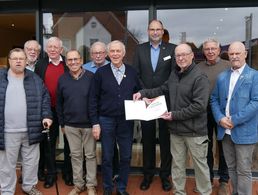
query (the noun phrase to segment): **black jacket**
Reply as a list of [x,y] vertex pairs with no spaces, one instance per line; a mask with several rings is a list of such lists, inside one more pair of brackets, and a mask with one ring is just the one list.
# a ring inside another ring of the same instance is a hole
[[[29,144],[33,144],[41,142],[42,137],[42,118],[52,118],[52,115],[50,107],[50,98],[46,88],[45,87],[42,80],[37,75],[30,71],[25,69],[24,87],[26,96],[27,110],[27,124],[28,130]],[[8,85],[8,81],[7,77],[8,69],[1,69],[0,72],[0,150],[4,150],[5,148],[4,132],[5,118],[4,114],[5,106],[5,102],[6,90]]]
[[[42,80],[44,81],[45,77],[45,72],[46,74],[47,67],[49,63],[49,59],[50,58],[46,57],[42,59],[41,59],[37,62],[35,66],[35,70],[34,72],[39,75]],[[63,61],[64,65],[64,70],[65,72],[69,70],[65,63],[65,58],[62,56]]]
[[150,42],[146,42],[146,43],[141,44],[136,47],[135,53],[132,66],[134,67],[137,72],[139,78],[141,82],[142,88],[153,88],[161,86],[168,78],[171,72],[175,67],[176,62],[175,64],[174,52],[176,45],[170,43],[166,43],[162,42],[160,46],[160,50],[159,57],[157,64],[156,70],[154,72],[153,70],[151,62],[151,49]]

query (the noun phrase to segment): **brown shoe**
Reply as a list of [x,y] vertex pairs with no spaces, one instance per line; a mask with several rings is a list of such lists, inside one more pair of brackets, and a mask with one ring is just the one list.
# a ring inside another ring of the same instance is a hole
[[218,195],[230,195],[228,188],[228,184],[225,182],[221,182],[219,186]]

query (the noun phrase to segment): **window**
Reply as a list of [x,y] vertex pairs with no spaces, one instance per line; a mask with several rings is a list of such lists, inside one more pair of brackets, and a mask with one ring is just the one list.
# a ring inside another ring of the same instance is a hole
[[[157,13],[158,18],[163,22],[165,28],[169,31],[170,35],[170,42],[177,44],[184,41],[192,43],[192,45],[199,49],[199,53],[203,41],[210,37],[215,38],[221,43],[222,47],[222,51],[226,51],[229,44],[234,41],[241,41],[243,42],[247,40],[246,45],[248,49],[248,40],[251,39],[250,43],[251,53],[250,59],[247,59],[250,65],[257,69],[258,69],[258,7],[248,7],[246,8],[226,8],[204,9],[189,9],[167,10],[158,10]],[[250,23],[248,23],[252,20],[251,26]],[[197,57],[199,56],[197,51]],[[250,37],[247,36],[248,33]]]

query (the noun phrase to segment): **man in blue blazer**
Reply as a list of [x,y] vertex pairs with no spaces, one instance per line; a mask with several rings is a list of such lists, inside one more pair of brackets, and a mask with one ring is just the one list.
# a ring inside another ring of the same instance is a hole
[[251,171],[252,161],[252,154],[258,139],[258,133],[257,129],[258,123],[258,72],[247,65],[245,59],[247,55],[244,44],[240,42],[234,42],[229,46],[228,53],[231,65],[231,69],[228,69],[220,74],[217,79],[216,84],[211,96],[211,104],[214,117],[218,125],[218,133],[217,138],[222,141],[223,148],[227,165],[228,165],[229,175],[231,179],[233,188],[233,194],[237,194],[252,195],[252,175]]

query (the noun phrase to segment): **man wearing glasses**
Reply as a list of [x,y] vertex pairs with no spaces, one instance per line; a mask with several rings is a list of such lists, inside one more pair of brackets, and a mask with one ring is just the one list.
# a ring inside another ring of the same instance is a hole
[[[207,39],[203,44],[203,52],[206,59],[205,61],[199,63],[198,65],[207,75],[210,82],[210,94],[214,87],[217,77],[221,72],[230,67],[229,65],[229,61],[221,59],[219,55],[220,55],[220,45],[218,41],[214,39]],[[215,131],[215,137],[217,133],[217,126],[212,113],[210,104],[208,104],[207,111],[207,123],[209,142],[208,147],[207,162],[209,167],[210,173],[210,180],[213,185],[214,172],[213,171],[214,160],[213,155],[213,136]],[[224,156],[222,146],[222,142],[218,141],[219,164],[218,169],[219,181],[220,185],[218,194],[222,195],[226,195],[229,193],[227,184],[229,179],[228,170],[226,162]]]
[[[132,66],[136,69],[139,78],[141,82],[142,87],[147,89],[161,86],[168,78],[172,69],[173,69],[175,65],[174,60],[174,53],[175,45],[168,43],[163,42],[162,39],[164,32],[164,30],[162,22],[158,20],[152,20],[149,24],[148,28],[149,42],[144,43],[137,46],[136,49]],[[171,190],[172,186],[170,182],[169,177],[171,169],[171,159],[169,135],[168,129],[166,123],[163,119],[148,121],[141,121],[142,134],[143,152],[143,171],[144,177],[140,185],[141,190],[148,190],[155,174],[156,164],[156,123],[158,123],[159,133],[160,155],[160,159],[161,159],[159,175],[161,179],[163,191],[167,191]]]
[[88,107],[90,88],[93,76],[93,73],[82,68],[82,61],[80,53],[76,50],[69,50],[66,55],[66,63],[70,71],[62,75],[58,81],[57,92],[57,103],[56,108],[60,125],[68,140],[71,152],[71,156],[73,172],[74,189],[68,195],[75,195],[79,194],[85,190],[85,182],[83,178],[83,160],[86,159],[86,184],[88,195],[97,195],[95,188],[97,185],[97,180],[96,176],[97,172],[96,149],[96,142],[92,133],[91,123],[89,117]]
[[191,154],[194,166],[196,185],[201,195],[210,195],[212,191],[209,174],[209,169],[207,163],[208,138],[207,133],[207,117],[206,112],[209,96],[209,82],[207,77],[193,61],[194,55],[190,46],[186,44],[179,44],[175,50],[175,55],[177,66],[172,72],[167,82],[165,82],[162,86],[152,89],[144,89],[133,95],[133,99],[136,100],[144,97],[153,98],[168,93],[170,102],[169,112],[165,113],[162,118],[168,121],[168,128],[170,132],[170,136],[171,152],[173,157],[172,168],[172,176],[175,189],[174,194],[186,194],[185,186],[186,182],[186,162],[188,155],[188,151]]
[[27,64],[26,68],[34,72],[35,68],[35,64],[36,64],[40,53],[41,47],[39,43],[35,40],[29,40],[25,42],[24,46],[24,50],[26,54],[27,59],[26,64]]
[[93,43],[90,49],[90,52],[91,60],[93,60],[83,65],[83,68],[92,72],[95,73],[98,68],[109,63],[110,62],[106,60],[107,55],[106,48],[106,47],[105,43],[101,42],[98,41],[98,42]]
[[42,139],[42,125],[45,124],[48,129],[52,123],[52,116],[50,106],[50,98],[48,92],[43,83],[43,82],[37,75],[30,71],[25,69],[26,65],[26,56],[24,51],[18,47],[9,52],[8,60],[10,67],[9,69],[1,69],[0,72],[0,119],[0,172],[0,181],[1,187],[0,194],[5,195],[15,194],[16,180],[16,165],[19,152],[22,158],[22,174],[23,178],[22,189],[27,195],[43,195],[36,187],[38,181],[37,174],[39,158],[39,144]]

